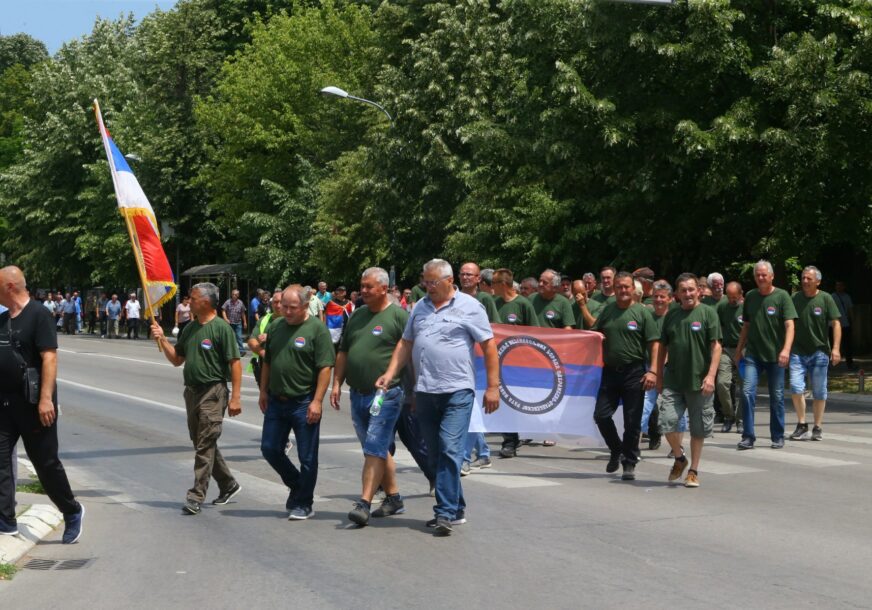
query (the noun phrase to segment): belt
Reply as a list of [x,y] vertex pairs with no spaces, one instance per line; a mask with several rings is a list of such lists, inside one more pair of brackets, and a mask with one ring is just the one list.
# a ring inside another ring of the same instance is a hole
[[186,387],[193,391],[198,393],[206,390],[218,384],[226,386],[226,380],[220,380],[198,385],[191,385]]
[[617,373],[621,373],[637,368],[644,368],[644,361],[639,361],[637,362],[631,363],[618,366],[604,365],[604,369],[608,369]]
[[[362,396],[366,396],[374,394],[378,390],[372,389],[368,391],[363,391],[353,387],[350,387],[351,390],[357,393]],[[391,385],[386,389],[389,391],[399,387],[400,383],[395,384]]]
[[310,398],[311,394],[306,394],[295,397],[280,395],[270,394],[271,397],[279,401],[284,402],[299,401]]

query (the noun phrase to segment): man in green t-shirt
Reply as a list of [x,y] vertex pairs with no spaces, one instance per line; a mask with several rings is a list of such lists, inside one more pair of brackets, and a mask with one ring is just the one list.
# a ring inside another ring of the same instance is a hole
[[[649,440],[648,449],[653,451],[660,448],[662,437],[659,425],[659,411],[656,407],[659,395],[656,387],[645,392],[644,402],[640,429],[643,433],[647,432]],[[659,280],[653,283],[652,292],[652,307],[651,311],[657,330],[658,338],[662,331],[662,326],[666,315],[670,310],[670,304],[674,303],[672,286],[666,280]],[[686,428],[686,417],[681,420],[679,429],[682,433]],[[650,359],[651,354],[649,349],[649,369],[651,364]]]
[[[218,505],[227,504],[241,489],[223,458],[217,446],[222,430],[222,420],[226,410],[232,418],[241,413],[240,397],[242,374],[239,350],[234,330],[217,312],[219,293],[217,286],[211,283],[200,283],[193,286],[190,293],[193,321],[185,327],[174,346],[170,344],[157,322],[152,320],[152,335],[159,343],[167,360],[175,366],[184,365],[183,373],[185,388],[184,394],[189,434],[195,448],[194,485],[188,491],[183,512],[194,515],[200,513],[211,477],[215,478],[219,486],[219,495],[212,503]],[[232,383],[229,395],[226,384],[228,380]]]
[[754,427],[754,412],[758,380],[761,373],[766,373],[769,390],[771,448],[780,450],[784,445],[784,372],[789,363],[790,353],[794,338],[794,321],[797,317],[793,302],[787,292],[773,285],[774,273],[772,266],[768,261],[760,260],[754,266],[754,277],[757,287],[747,294],[743,307],[743,325],[735,355],[737,366],[744,353],[745,363],[743,385],[743,437],[738,446],[739,450],[753,449],[756,438]]
[[736,282],[731,282],[727,285],[725,298],[718,302],[715,309],[722,330],[722,349],[716,382],[716,391],[724,417],[721,433],[730,433],[735,422],[738,433],[742,434],[742,401],[740,391],[740,380],[735,358],[736,349],[743,325],[743,312],[744,292],[740,283]]
[[[539,323],[536,313],[530,301],[516,291],[514,287],[514,277],[512,271],[506,268],[500,268],[493,273],[493,283],[495,302],[501,323],[519,326],[529,326],[538,327]],[[518,433],[503,433],[503,440],[500,452],[501,457],[510,458],[515,456],[521,443]]]
[[[721,332],[718,317],[713,309],[700,303],[697,276],[685,272],[676,279],[677,292],[681,307],[670,310],[666,315],[662,327],[657,369],[665,371],[657,386],[661,394],[659,404],[660,429],[665,434],[675,460],[668,479],[672,483],[679,480],[689,463],[682,449],[682,433],[679,429],[680,422],[686,410],[689,419],[691,459],[684,485],[692,489],[699,486],[698,469],[705,437],[712,432],[714,415],[713,401],[716,375],[721,351]],[[663,369],[668,356],[669,366]]]
[[413,306],[417,302],[421,299],[425,297],[427,294],[426,290],[423,285],[423,273],[419,278],[419,283],[412,288],[410,294],[409,304]]
[[700,278],[700,283],[706,281],[708,287],[712,294],[701,298],[700,300],[702,303],[711,307],[715,307],[720,303],[726,300],[724,292],[725,286],[725,281],[723,275],[717,272],[713,272],[708,275],[706,279]]
[[[308,291],[297,283],[286,288],[282,294],[282,317],[275,318],[268,327],[261,374],[259,406],[264,416],[261,444],[262,455],[278,474],[290,491],[286,504],[290,520],[305,520],[315,515],[312,506],[317,478],[319,439],[322,406],[335,360],[335,350],[328,330],[321,320],[310,315],[308,309]],[[296,468],[285,453],[291,429],[295,436],[300,468]]]
[[[809,266],[802,270],[801,279],[802,290],[792,296],[797,315],[795,339],[792,346],[790,358],[790,386],[793,404],[798,420],[796,431],[790,436],[790,440],[822,440],[822,421],[826,403],[828,370],[830,363],[835,367],[841,359],[840,349],[841,337],[840,312],[832,296],[818,288],[823,275],[815,266]],[[808,374],[812,390],[814,424],[810,435],[806,421],[805,382]],[[833,328],[833,345],[829,345],[829,326]]]
[[604,305],[598,301],[589,298],[590,292],[586,283],[582,280],[574,280],[571,287],[574,300],[572,304],[572,310],[574,318],[576,322],[576,328],[580,330],[590,330],[593,326],[599,313]]
[[615,287],[614,283],[616,276],[616,268],[609,266],[601,268],[600,275],[600,290],[596,291],[589,295],[589,298],[598,302],[604,305],[615,301]]
[[561,293],[561,275],[552,269],[547,269],[540,274],[538,282],[538,292],[532,296],[531,302],[536,313],[537,319],[542,327],[572,329],[575,325],[575,320],[570,301]]
[[[659,374],[655,364],[650,370],[646,370],[647,350],[650,350],[652,361],[656,362],[659,343],[658,331],[649,309],[638,303],[634,303],[634,280],[629,272],[622,271],[617,274],[614,281],[615,301],[607,304],[599,315],[593,329],[604,334],[603,351],[604,366],[594,412],[594,419],[602,436],[610,450],[610,458],[605,471],[612,474],[623,463],[622,480],[635,480],[635,466],[639,460],[640,430],[644,399],[644,392],[655,387]],[[624,433],[622,439],[618,434],[613,417],[620,403],[623,407]]]
[[[333,408],[339,411],[342,384],[347,381],[350,387],[351,415],[355,431],[364,453],[361,496],[347,516],[358,526],[367,525],[370,517],[383,517],[405,512],[404,504],[398,488],[395,463],[389,450],[394,438],[394,432],[403,407],[404,395],[399,373],[385,393],[380,408],[373,412],[376,391],[375,382],[389,364],[395,347],[400,340],[409,317],[408,312],[390,302],[388,296],[389,275],[384,269],[374,267],[364,270],[360,286],[364,305],[358,308],[347,322],[338,350],[330,401]],[[378,509],[371,511],[372,498],[381,485],[387,496]]]

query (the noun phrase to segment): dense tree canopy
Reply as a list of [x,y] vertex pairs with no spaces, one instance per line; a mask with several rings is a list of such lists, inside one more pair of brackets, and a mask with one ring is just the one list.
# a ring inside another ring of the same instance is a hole
[[[867,146],[872,122],[872,7],[863,0],[680,0],[668,8],[592,0],[476,0],[424,2],[409,0],[181,0],[173,10],[153,13],[136,26],[128,19],[96,22],[93,32],[48,58],[41,43],[22,36],[0,37],[0,216],[9,226],[2,250],[45,283],[124,282],[134,277],[89,102],[98,96],[118,145],[142,159],[133,165],[160,218],[174,227],[182,265],[245,260],[250,276],[265,283],[318,279],[352,281],[366,265],[396,266],[401,277],[414,278],[422,261],[438,255],[513,268],[524,275],[550,265],[575,274],[611,262],[625,267],[649,264],[664,274],[717,268],[738,272],[749,259],[763,256],[804,265],[829,248],[844,248],[872,262],[872,148]],[[318,94],[328,84],[383,104],[395,118],[392,125],[372,107]]]

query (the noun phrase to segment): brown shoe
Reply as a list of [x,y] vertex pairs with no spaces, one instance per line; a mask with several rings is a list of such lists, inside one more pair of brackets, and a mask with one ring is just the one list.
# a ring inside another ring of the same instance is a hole
[[673,465],[668,478],[668,482],[674,482],[680,479],[684,471],[688,466],[689,463],[686,457],[682,456],[681,459],[676,458]]
[[698,478],[698,473],[694,470],[689,470],[684,483],[684,486],[690,488],[697,488],[700,484]]

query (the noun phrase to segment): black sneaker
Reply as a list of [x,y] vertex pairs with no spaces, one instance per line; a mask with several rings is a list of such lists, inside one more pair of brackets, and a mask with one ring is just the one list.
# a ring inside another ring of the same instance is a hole
[[770,447],[774,449],[782,449],[784,446],[784,438],[780,438],[782,439],[774,440],[772,441]]
[[751,439],[747,438],[743,438],[737,445],[737,450],[749,450],[754,448],[754,443]]
[[201,513],[201,503],[194,500],[186,500],[186,501],[182,508],[182,511],[187,514],[194,515]]
[[[461,510],[456,513],[455,518],[450,520],[451,526],[456,525],[465,524],[467,521],[465,517],[465,511]],[[427,528],[432,528],[436,527],[439,518],[435,518],[430,520],[425,524]]]
[[620,461],[621,453],[612,453],[609,460],[607,464],[606,471],[608,473],[613,473],[617,471],[620,465]]
[[213,500],[212,505],[225,505],[236,495],[241,491],[241,486],[238,482],[234,482],[234,484],[227,490],[219,494],[219,496]]
[[404,503],[402,497],[398,494],[387,497],[377,509],[372,512],[372,517],[380,518],[397,514],[405,513]]
[[62,544],[71,544],[75,543],[80,539],[83,529],[83,519],[85,512],[85,506],[80,504],[80,512],[70,515],[64,515],[65,527],[62,539]]
[[517,447],[513,444],[509,444],[507,445],[503,445],[500,450],[499,453],[502,458],[511,458],[516,456],[517,452]]
[[623,464],[623,471],[621,479],[625,481],[630,481],[635,480],[635,463],[628,462]]
[[790,440],[806,440],[809,438],[808,427],[808,423],[798,423],[794,432],[789,436]]
[[649,438],[648,450],[658,450],[661,446],[661,435],[657,435]]
[[361,527],[367,525],[370,517],[370,506],[361,500],[355,503],[353,509],[348,514],[349,520]]
[[737,420],[736,424],[736,428],[735,430],[737,434],[742,435],[744,431],[744,427],[743,422]]
[[4,535],[13,536],[18,535],[19,531],[16,523],[10,523],[0,517],[0,535]]
[[812,428],[811,439],[813,441],[822,441],[822,430],[820,426],[815,426]]
[[734,423],[732,419],[726,418],[725,417],[721,430],[722,433],[727,433],[731,432]]
[[452,533],[453,529],[451,522],[447,518],[443,517],[437,517],[435,521],[434,530],[434,535],[439,536],[448,536]]

